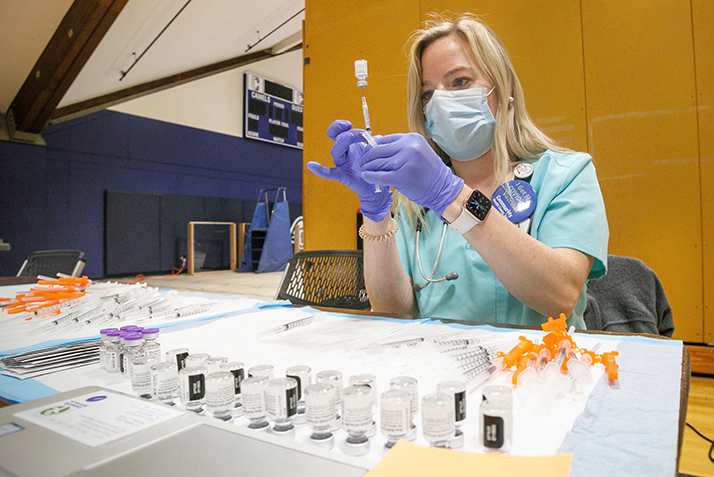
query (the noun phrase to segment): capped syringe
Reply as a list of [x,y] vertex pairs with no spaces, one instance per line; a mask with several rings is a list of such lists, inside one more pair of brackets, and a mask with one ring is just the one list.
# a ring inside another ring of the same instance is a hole
[[[368,84],[366,80],[368,73],[368,65],[367,60],[355,60],[355,76],[357,79],[357,87],[361,88],[365,88]],[[378,145],[371,135],[371,127],[368,108],[366,99],[363,95],[362,100],[362,108],[365,127],[365,131],[362,135],[364,139],[373,147]],[[375,187],[375,192],[380,193],[381,189],[378,183]]]

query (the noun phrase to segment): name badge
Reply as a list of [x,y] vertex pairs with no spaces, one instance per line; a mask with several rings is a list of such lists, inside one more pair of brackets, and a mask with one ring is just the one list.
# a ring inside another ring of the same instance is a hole
[[498,187],[494,193],[491,200],[494,207],[512,223],[517,224],[531,216],[536,208],[537,200],[537,195],[535,189],[527,182],[520,180],[512,180]]

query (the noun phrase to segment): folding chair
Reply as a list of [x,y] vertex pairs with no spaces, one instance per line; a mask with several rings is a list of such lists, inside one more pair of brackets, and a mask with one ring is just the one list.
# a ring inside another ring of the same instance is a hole
[[76,250],[50,250],[46,251],[36,251],[27,257],[16,276],[34,276],[43,275],[53,277],[60,273],[76,277],[80,275],[86,263],[86,258],[83,252]]
[[298,252],[289,261],[275,298],[290,300],[292,304],[303,305],[315,305],[335,308],[354,309],[369,309],[370,305],[364,282],[363,259],[363,252],[350,250],[327,250],[319,251]]

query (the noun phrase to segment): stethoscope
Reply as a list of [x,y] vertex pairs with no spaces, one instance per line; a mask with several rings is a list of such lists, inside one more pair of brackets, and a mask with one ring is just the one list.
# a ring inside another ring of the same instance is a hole
[[[492,200],[492,206],[527,233],[529,232],[531,216],[536,206],[537,194],[529,183],[533,174],[533,165],[526,163],[520,163],[514,168],[513,175],[514,180],[507,182],[509,186],[508,193],[502,185],[497,189]],[[419,291],[425,288],[431,283],[455,280],[459,278],[458,273],[454,271],[437,280],[433,278],[440,259],[448,224],[444,222],[439,246],[435,262],[430,275],[426,276],[423,270],[419,247],[422,224],[422,218],[418,215],[416,225],[416,254],[419,271],[426,283],[422,285],[415,283],[413,287],[414,291]],[[518,202],[523,197],[529,197],[527,205],[523,207],[526,202]],[[498,199],[505,195],[509,195],[509,200]],[[429,209],[422,208],[422,217]]]

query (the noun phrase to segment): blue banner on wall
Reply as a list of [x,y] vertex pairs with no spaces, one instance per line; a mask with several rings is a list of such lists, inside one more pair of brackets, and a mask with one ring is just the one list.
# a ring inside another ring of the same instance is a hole
[[247,72],[244,76],[244,123],[243,132],[245,137],[303,149],[303,101],[302,92]]

